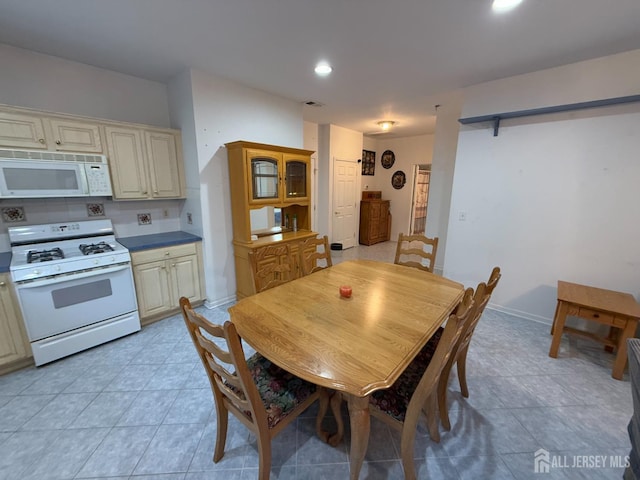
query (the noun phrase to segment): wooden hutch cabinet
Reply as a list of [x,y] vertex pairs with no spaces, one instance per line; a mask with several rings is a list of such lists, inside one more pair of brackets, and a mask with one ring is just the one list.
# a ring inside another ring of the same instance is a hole
[[233,227],[234,260],[236,275],[236,294],[238,299],[251,295],[255,293],[248,254],[251,250],[277,242],[290,242],[297,262],[297,246],[308,238],[318,236],[311,229],[311,158],[312,151],[243,141],[237,141],[226,144],[228,156]]
[[390,201],[381,199],[381,191],[364,191],[362,197],[360,208],[360,216],[359,239],[359,244],[370,245],[389,240],[391,227]]

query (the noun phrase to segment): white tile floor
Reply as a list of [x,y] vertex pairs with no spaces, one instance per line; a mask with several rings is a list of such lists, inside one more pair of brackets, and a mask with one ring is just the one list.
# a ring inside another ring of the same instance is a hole
[[[191,479],[257,479],[257,444],[239,422],[231,419],[225,457],[217,465],[211,461],[216,429],[212,399],[207,380],[180,316],[175,316],[149,326],[136,334],[38,368],[29,368],[0,378],[0,479],[70,479],[74,478]],[[467,369],[471,397],[462,399],[455,377],[450,384],[451,432],[443,432],[440,444],[431,443],[422,426],[419,430],[415,454],[420,479],[605,479],[622,477],[622,468],[551,468],[549,474],[534,474],[534,452],[543,447],[570,465],[575,455],[627,455],[630,447],[626,429],[632,410],[630,383],[611,379],[612,356],[593,343],[563,339],[559,359],[548,358],[549,326],[486,310],[472,341]],[[348,439],[335,449],[316,439],[313,408],[279,436],[274,443],[272,475],[273,479],[348,479]],[[369,447],[361,479],[403,479],[398,453],[399,436],[373,418]],[[392,261],[394,242],[359,248],[333,253],[334,262],[357,257]],[[216,323],[229,318],[225,308],[198,309]]]

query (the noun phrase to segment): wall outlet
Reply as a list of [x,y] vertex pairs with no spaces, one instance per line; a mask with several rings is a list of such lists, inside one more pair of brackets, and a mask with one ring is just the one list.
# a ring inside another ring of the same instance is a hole
[[187,213],[187,223],[189,224],[193,224],[192,215],[191,213]]
[[461,221],[466,221],[467,217],[467,212],[462,210],[458,212],[458,220]]
[[169,216],[169,210],[164,208],[163,213],[164,218],[168,218]]

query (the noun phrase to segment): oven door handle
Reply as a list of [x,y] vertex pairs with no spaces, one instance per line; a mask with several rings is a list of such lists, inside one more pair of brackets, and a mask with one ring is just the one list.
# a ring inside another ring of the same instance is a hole
[[124,270],[130,269],[130,263],[123,264],[112,267],[94,269],[82,273],[66,275],[64,274],[44,280],[39,281],[39,280],[23,283],[18,283],[16,286],[17,289],[21,289],[36,288],[53,284],[57,284],[64,280],[60,277],[65,277],[69,280],[77,280],[94,276],[112,273]]

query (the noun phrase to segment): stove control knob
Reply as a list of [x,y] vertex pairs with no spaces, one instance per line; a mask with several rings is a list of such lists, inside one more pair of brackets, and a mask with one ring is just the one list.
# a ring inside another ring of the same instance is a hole
[[34,270],[33,272],[35,275],[39,275],[40,274],[40,270]]
[[115,257],[111,257],[110,260],[111,262],[115,262]]
[[56,271],[59,271],[57,272],[61,271],[61,266],[57,265],[59,266],[56,266]]
[[96,265],[100,264],[99,263],[99,261],[97,260],[93,260],[93,264]]

